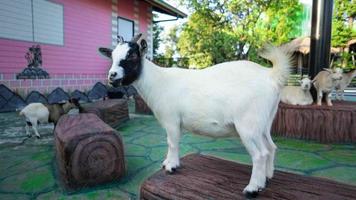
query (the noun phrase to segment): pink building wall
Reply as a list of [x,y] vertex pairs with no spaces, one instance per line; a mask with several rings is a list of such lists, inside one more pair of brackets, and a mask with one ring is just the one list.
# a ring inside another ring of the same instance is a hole
[[[23,80],[16,80],[16,74],[21,72],[27,64],[25,57],[28,48],[37,43],[33,42],[27,42],[0,38],[0,83],[21,94],[35,90],[48,93],[57,87],[61,87],[65,90],[70,91],[77,89],[84,91],[89,89],[98,81],[105,83],[107,71],[110,66],[110,61],[99,55],[97,49],[100,46],[111,47],[112,39],[112,0],[55,0],[54,2],[63,5],[64,25],[64,46],[44,44],[40,44],[42,53],[43,67],[50,75],[50,79],[42,79],[33,80],[29,79]],[[118,0],[118,14],[119,16],[134,20],[134,0]],[[150,19],[147,19],[147,10],[150,5],[143,1],[139,1],[139,9],[145,11],[139,20],[139,28],[141,32],[146,32],[148,25]]]

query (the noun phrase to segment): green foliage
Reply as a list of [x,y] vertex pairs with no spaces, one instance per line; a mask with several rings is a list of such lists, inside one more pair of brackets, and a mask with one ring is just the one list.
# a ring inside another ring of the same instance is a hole
[[298,0],[253,0],[255,1],[247,0],[183,0],[182,2],[192,10],[193,14],[189,17],[188,21],[182,28],[179,40],[177,45],[180,55],[189,58],[189,67],[202,68],[226,61],[245,59],[250,59],[256,61],[261,61],[256,52],[261,46],[267,42],[279,45],[290,40],[295,37],[300,36],[303,11],[303,8]]
[[[354,19],[356,15],[356,5],[354,0],[334,0],[334,6],[332,30],[332,47],[338,47],[345,48],[348,41],[356,37],[356,28],[354,24]],[[351,59],[352,53],[346,52],[340,52],[338,60],[337,58],[333,64],[333,66],[342,67],[344,68],[344,70],[355,68],[353,64]],[[355,57],[354,53],[353,54]]]
[[334,8],[332,30],[332,46],[335,47],[345,47],[346,43],[351,39],[356,37],[356,30],[354,26],[354,18],[356,15],[356,5],[354,1],[355,0],[335,0],[334,3]]

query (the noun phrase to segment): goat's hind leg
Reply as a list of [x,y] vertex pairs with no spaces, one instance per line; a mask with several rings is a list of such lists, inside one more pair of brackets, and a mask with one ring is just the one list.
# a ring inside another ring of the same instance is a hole
[[163,163],[163,169],[164,167],[166,171],[170,173],[174,172],[179,166],[180,165],[179,158],[179,143],[181,134],[181,130],[179,126],[174,126],[166,128],[167,134],[167,136],[168,150],[166,158]]
[[266,164],[266,184],[268,184],[268,181],[273,177],[274,171],[274,162],[275,154],[277,147],[273,141],[271,137],[270,130],[266,130],[265,134],[264,135],[264,139],[263,137],[266,147],[268,148],[268,152],[269,152],[267,157]]
[[28,121],[26,121],[26,125],[25,128],[27,137],[31,137],[32,136],[30,132],[30,127],[32,127],[32,123]]
[[31,120],[33,131],[34,129],[35,134],[38,139],[41,137],[39,133],[38,132],[37,128],[38,124],[38,121],[36,120]]
[[241,127],[237,124],[235,124],[236,129],[240,136],[242,142],[245,146],[252,159],[253,166],[252,167],[252,172],[250,180],[248,185],[244,188],[243,192],[248,198],[257,196],[259,191],[265,187],[266,181],[266,169],[267,157],[269,153],[268,149],[264,141],[263,134],[255,131],[258,131],[255,129]]

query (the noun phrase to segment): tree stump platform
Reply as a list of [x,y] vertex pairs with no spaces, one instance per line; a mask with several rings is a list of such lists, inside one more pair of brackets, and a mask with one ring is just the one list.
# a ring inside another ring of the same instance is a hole
[[123,122],[128,120],[129,118],[129,113],[127,100],[121,99],[109,99],[107,100],[94,102],[84,106],[83,107],[82,113],[93,113],[95,114],[106,123],[110,125],[112,127],[116,127],[122,123]]
[[[246,199],[242,192],[245,186],[248,184],[251,172],[251,166],[249,166],[209,156],[194,154],[190,154],[181,159],[181,167],[172,175],[168,174],[162,169],[147,179],[142,185],[140,191],[140,199],[149,200],[159,199],[202,200],[213,199],[215,200]],[[355,199],[356,195],[356,186],[348,185],[325,179],[313,177],[308,177],[280,171],[275,171],[275,175],[267,187],[259,194],[257,199],[300,200],[312,199],[329,200],[334,200],[339,199],[348,200]]]
[[65,115],[61,117],[54,131],[55,139],[57,163],[61,180],[66,189],[70,190],[93,185],[119,179],[125,172],[125,163],[123,145],[122,140],[118,132],[113,129],[94,114],[90,113],[84,113],[86,114],[70,115]]
[[137,95],[134,96],[135,104],[135,113],[141,114],[145,114],[152,115],[153,113],[149,107],[146,103],[142,98],[141,96]]
[[356,102],[338,101],[333,101],[334,106],[328,106],[324,104],[320,107],[315,104],[306,106],[296,106],[280,103],[272,127],[272,134],[287,137],[308,140],[314,140],[323,143],[329,143],[356,142]]

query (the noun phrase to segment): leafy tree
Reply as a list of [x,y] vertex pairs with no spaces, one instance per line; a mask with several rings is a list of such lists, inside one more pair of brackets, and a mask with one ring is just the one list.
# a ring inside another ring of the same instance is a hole
[[[331,42],[333,47],[339,47],[344,48],[348,41],[356,37],[356,28],[354,25],[354,19],[356,15],[356,5],[354,0],[334,0],[334,8],[332,26],[332,38]],[[335,66],[347,68],[354,68],[351,57],[351,54],[347,52],[342,52],[339,54],[340,58],[335,61],[333,65]]]
[[335,0],[334,3],[334,8],[332,26],[332,46],[335,47],[345,47],[346,43],[351,39],[356,37],[356,31],[354,27],[354,19],[356,15],[356,5],[354,1],[355,0]]
[[280,44],[300,35],[301,31],[299,27],[302,21],[302,7],[298,0],[253,0],[187,0],[182,0],[182,3],[189,7],[193,13],[183,27],[178,43],[178,49],[181,56],[188,57],[190,66],[202,68],[225,61],[250,58],[248,59],[257,60],[256,49],[268,41],[276,44]]

